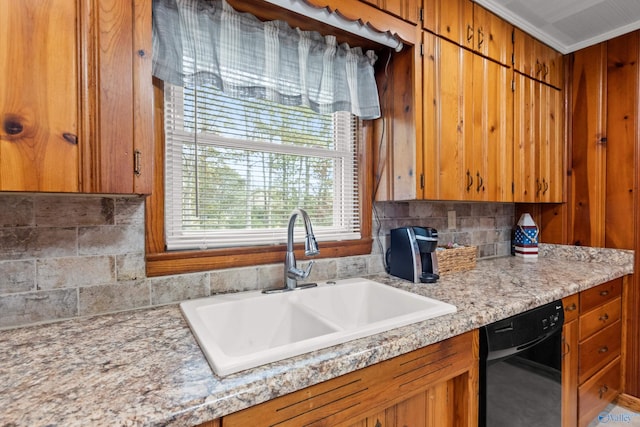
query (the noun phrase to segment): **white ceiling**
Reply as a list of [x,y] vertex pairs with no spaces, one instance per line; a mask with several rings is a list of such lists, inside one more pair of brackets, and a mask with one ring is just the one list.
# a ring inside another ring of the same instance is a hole
[[640,28],[640,0],[474,0],[479,4],[492,11],[506,20],[564,54],[569,53]]

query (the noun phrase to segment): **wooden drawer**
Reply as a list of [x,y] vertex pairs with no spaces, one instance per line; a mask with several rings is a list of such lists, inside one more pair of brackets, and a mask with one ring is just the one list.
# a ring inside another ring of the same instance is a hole
[[574,294],[563,298],[564,316],[564,322],[567,323],[578,318],[579,312],[578,307],[579,309],[579,294]]
[[581,384],[594,374],[601,368],[620,355],[621,345],[621,322],[618,321],[597,333],[585,341],[579,344],[579,383]]
[[583,341],[597,332],[614,323],[620,319],[621,315],[621,298],[617,298],[584,314],[580,318],[579,337],[579,341]]
[[594,308],[607,302],[621,295],[622,289],[622,278],[618,278],[582,292],[580,294],[580,312],[583,314]]
[[621,385],[621,377],[620,358],[617,358],[596,375],[579,387],[578,417],[580,427],[585,427],[611,402],[616,398],[620,391]]

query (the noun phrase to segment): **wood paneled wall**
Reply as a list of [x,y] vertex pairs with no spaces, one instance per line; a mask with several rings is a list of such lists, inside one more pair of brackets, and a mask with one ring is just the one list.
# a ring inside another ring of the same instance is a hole
[[[516,213],[532,211],[541,229],[541,241],[634,250],[640,253],[640,197],[637,192],[640,185],[640,77],[638,67],[640,59],[640,30],[576,52],[566,57],[567,71],[566,93],[568,150],[567,191],[567,203],[563,205],[519,205]],[[640,397],[640,292],[637,278],[640,271],[640,257],[636,256],[635,273],[627,283],[625,299],[627,338],[624,354],[625,392]]]

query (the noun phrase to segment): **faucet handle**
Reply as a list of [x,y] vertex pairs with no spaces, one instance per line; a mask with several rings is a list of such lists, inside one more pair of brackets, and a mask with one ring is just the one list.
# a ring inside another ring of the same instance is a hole
[[304,270],[300,269],[296,267],[290,267],[288,271],[288,275],[290,278],[299,279],[303,279],[307,278],[310,274],[312,267],[315,262],[314,260],[310,261],[306,269]]

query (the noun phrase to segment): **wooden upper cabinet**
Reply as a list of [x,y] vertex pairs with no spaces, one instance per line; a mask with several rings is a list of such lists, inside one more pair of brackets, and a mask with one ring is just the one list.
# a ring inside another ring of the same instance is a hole
[[382,10],[414,24],[418,23],[419,19],[419,4],[420,0],[360,0],[361,2],[370,4]]
[[89,57],[83,56],[87,72],[83,87],[87,93],[84,118],[85,124],[82,171],[82,191],[94,193],[141,194],[151,193],[153,149],[153,90],[151,76],[152,45],[151,38],[151,0],[92,0],[90,15],[92,27],[83,29],[89,33],[87,48],[81,53],[94,53]]
[[78,138],[79,131],[77,33],[73,23],[78,21],[76,5],[68,0],[54,0],[44,3],[38,0],[0,1],[0,191],[45,191],[68,192],[78,191],[78,161],[79,157]]
[[455,44],[425,32],[424,37],[425,54],[424,59],[424,160],[425,180],[424,197],[428,199],[455,200],[512,201],[512,98],[510,69],[487,59]]
[[423,0],[423,28],[433,33],[462,46],[473,49],[474,30],[473,15],[473,3],[468,0]]
[[506,21],[482,7],[474,3],[474,21],[475,29],[474,50],[481,54],[498,62],[504,65],[511,66],[512,42],[512,36],[513,26]]
[[473,200],[504,202],[513,202],[512,186],[513,174],[513,93],[511,88],[512,72],[510,68],[496,63],[478,55],[474,55],[473,70],[473,104],[474,126],[473,139],[471,143],[474,147],[473,165],[475,172],[475,183],[467,192]]
[[559,89],[563,88],[563,55],[519,29],[514,28],[513,44],[514,54],[513,65],[515,70],[534,79],[547,83]]
[[150,192],[152,159],[151,11],[151,0],[103,0],[81,1],[53,0],[45,4],[36,0],[0,3],[0,187],[0,191],[70,192],[126,194]]
[[473,157],[471,144],[473,129],[472,79],[473,53],[453,43],[425,32],[424,36],[423,76],[424,152],[425,176],[424,199],[457,200],[465,200],[467,196],[467,188],[471,188],[473,184],[471,176],[474,172],[472,167],[467,164]]
[[511,65],[512,42],[511,37],[513,26],[499,17],[469,0],[423,0],[424,15],[423,20],[423,27],[427,30],[446,39],[505,65]]
[[514,202],[550,202],[559,203],[563,201],[564,191],[564,175],[565,167],[563,133],[563,100],[562,91],[518,73],[514,73],[514,176]]

